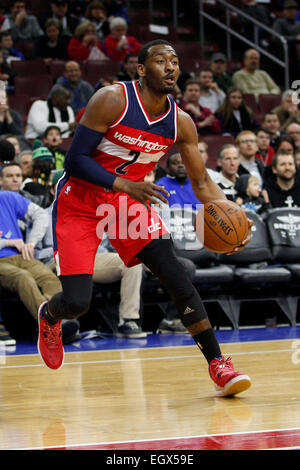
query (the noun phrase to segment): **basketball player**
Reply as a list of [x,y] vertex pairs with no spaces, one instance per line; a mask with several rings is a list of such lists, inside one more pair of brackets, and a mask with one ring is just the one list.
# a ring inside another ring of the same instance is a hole
[[[143,263],[157,276],[168,291],[175,304],[181,319],[208,362],[210,375],[215,385],[217,396],[234,395],[248,388],[252,382],[248,376],[234,370],[229,358],[224,358],[202,302],[197,291],[183,270],[175,255],[171,239],[163,222],[150,204],[160,200],[165,203],[167,193],[164,188],[143,180],[173,143],[177,143],[195,193],[202,203],[218,199],[227,199],[222,191],[210,178],[199,155],[196,129],[190,117],[180,109],[169,95],[174,89],[179,73],[178,57],[172,46],[163,39],[147,43],[140,51],[138,68],[139,80],[134,82],[125,82],[102,88],[91,99],[77,128],[69,151],[66,157],[65,174],[59,182],[53,212],[53,230],[54,252],[57,270],[62,284],[62,292],[40,306],[38,350],[45,364],[52,369],[58,369],[63,363],[64,352],[61,340],[61,320],[75,318],[87,312],[91,301],[94,258],[104,230],[108,233],[111,242],[127,266]],[[134,223],[138,224],[137,220],[143,220],[140,237],[129,235],[129,228]],[[249,235],[240,248],[250,240],[250,225]]]

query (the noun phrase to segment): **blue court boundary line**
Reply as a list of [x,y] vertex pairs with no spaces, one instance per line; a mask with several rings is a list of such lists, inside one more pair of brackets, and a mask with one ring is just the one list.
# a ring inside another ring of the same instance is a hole
[[[103,334],[97,336],[86,332],[82,334],[82,339],[69,345],[64,346],[65,352],[71,352],[126,349],[189,346],[196,345],[189,334],[150,334],[145,338],[135,339],[117,338],[112,335]],[[220,343],[231,343],[278,340],[292,340],[300,338],[300,325],[298,326],[279,326],[271,328],[264,327],[262,328],[246,328],[235,330],[216,330],[216,334],[217,338]],[[36,343],[29,341],[17,341],[16,347],[0,347],[0,356],[3,355],[9,356],[29,354],[37,354],[37,350]]]

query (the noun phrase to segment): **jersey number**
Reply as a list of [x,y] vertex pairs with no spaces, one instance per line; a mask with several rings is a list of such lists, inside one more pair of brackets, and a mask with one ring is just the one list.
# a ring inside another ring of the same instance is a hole
[[115,172],[118,174],[124,175],[126,174],[128,170],[125,170],[126,167],[135,163],[138,158],[140,154],[140,152],[135,151],[131,151],[130,150],[129,155],[134,157],[129,161],[124,163],[115,169]]

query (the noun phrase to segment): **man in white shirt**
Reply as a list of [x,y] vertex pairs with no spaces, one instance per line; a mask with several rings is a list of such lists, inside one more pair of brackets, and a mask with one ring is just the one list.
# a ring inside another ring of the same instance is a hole
[[221,188],[228,199],[234,201],[236,196],[235,184],[238,178],[238,170],[240,163],[240,159],[238,150],[235,145],[231,144],[225,144],[221,149],[219,153],[219,164],[221,168],[219,175],[219,179],[217,183]]
[[25,134],[26,139],[30,139],[41,138],[48,127],[55,124],[61,131],[63,138],[70,137],[74,131],[76,126],[75,114],[70,104],[70,95],[69,91],[62,87],[57,87],[48,101],[44,100],[38,100],[33,103],[29,111],[27,121],[27,128]]
[[226,96],[223,90],[218,87],[217,83],[213,82],[213,75],[212,71],[208,68],[202,68],[198,74],[197,79],[200,84],[200,95],[199,104],[203,107],[210,109],[212,113],[215,113],[217,109],[221,106]]

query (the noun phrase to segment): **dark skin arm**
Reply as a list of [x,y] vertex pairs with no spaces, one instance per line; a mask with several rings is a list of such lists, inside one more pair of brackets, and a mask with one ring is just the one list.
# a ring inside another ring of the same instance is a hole
[[[94,130],[102,133],[106,133],[109,127],[121,114],[125,106],[124,94],[120,85],[114,85],[105,87],[99,90],[90,100],[80,123]],[[157,204],[157,198],[168,205],[167,199],[163,195],[169,196],[168,192],[162,187],[149,182],[134,182],[124,178],[116,177],[112,189],[117,192],[123,192],[128,194],[129,196],[145,205],[148,211],[150,210],[147,201]]]
[[[179,109],[178,138],[177,142],[181,156],[186,168],[194,192],[196,196],[203,204],[214,200],[227,199],[220,187],[212,181],[206,169],[198,150],[198,138],[195,126],[190,116],[186,113]],[[254,223],[248,219],[248,233],[245,239],[240,246],[226,254],[230,254],[244,248],[251,238],[251,227]]]

